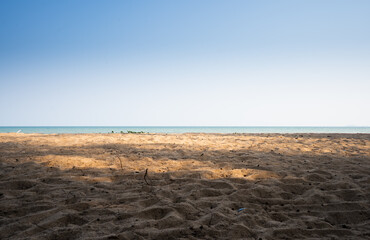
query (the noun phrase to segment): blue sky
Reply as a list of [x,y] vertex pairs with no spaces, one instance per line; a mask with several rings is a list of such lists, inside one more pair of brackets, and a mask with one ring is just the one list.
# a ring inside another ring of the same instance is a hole
[[0,1],[0,126],[49,125],[66,125],[201,126],[370,126],[370,1],[313,0],[307,1],[256,0],[252,1],[87,1],[29,1]]

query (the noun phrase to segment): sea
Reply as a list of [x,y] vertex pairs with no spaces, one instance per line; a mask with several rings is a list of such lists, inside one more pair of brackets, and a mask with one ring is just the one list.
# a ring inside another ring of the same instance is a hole
[[370,133],[370,127],[313,127],[305,126],[299,127],[293,126],[289,127],[285,126],[284,127],[272,126],[249,126],[243,127],[239,126],[235,127],[231,126],[227,127],[223,126],[218,127],[216,126],[141,126],[9,126],[2,126],[0,129],[0,133],[35,133],[52,134],[75,133],[121,133],[134,132],[157,133],[232,133]]

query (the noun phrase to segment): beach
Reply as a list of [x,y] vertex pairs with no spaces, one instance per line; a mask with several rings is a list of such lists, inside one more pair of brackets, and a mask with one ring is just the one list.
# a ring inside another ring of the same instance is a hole
[[370,134],[213,134],[196,133],[176,134],[44,134],[0,133],[0,239],[365,239],[370,238]]

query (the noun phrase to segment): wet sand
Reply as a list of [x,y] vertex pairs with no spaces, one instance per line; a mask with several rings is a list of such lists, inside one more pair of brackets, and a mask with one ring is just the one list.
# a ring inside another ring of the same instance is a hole
[[370,134],[123,134],[63,134],[53,135],[21,134],[0,134],[0,239],[365,239],[370,238]]

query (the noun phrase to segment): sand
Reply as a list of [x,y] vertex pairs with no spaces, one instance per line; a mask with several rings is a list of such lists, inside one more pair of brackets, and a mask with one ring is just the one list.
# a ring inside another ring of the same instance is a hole
[[167,134],[21,134],[0,134],[0,239],[370,239],[370,134]]

